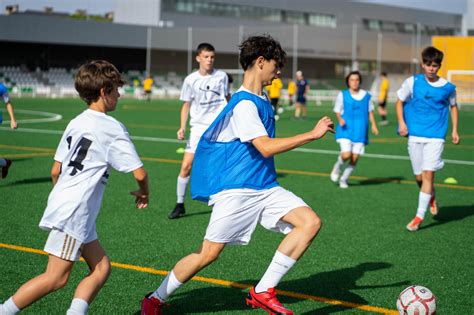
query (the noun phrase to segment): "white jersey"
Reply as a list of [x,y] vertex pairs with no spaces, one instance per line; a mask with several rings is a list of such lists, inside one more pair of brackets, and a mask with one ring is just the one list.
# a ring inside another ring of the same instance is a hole
[[47,206],[39,225],[43,229],[49,230],[55,228],[63,231],[80,241],[84,242],[91,233],[95,233],[95,222],[102,202],[102,198],[109,175],[108,171],[110,167],[125,173],[138,169],[143,165],[125,127],[115,119],[103,113],[88,109],[76,117],[68,124],[57,149],[54,160],[61,163],[61,173],[57,182],[49,196]]
[[197,71],[192,73],[185,78],[182,88],[180,98],[181,101],[190,103],[190,122],[191,132],[201,136],[218,115],[227,103],[226,97],[229,93],[228,88],[228,78],[226,73],[222,71],[214,69],[212,74],[204,76]]

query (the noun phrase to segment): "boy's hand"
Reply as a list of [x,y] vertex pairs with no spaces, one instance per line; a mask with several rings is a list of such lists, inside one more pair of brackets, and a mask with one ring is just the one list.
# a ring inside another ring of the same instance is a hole
[[400,136],[403,136],[404,137],[408,135],[408,129],[405,123],[403,122],[399,122],[399,132]]
[[185,138],[185,133],[186,129],[184,128],[180,128],[177,132],[177,139],[180,140],[184,140]]
[[452,143],[456,145],[460,143],[460,138],[457,132],[453,131],[452,134]]
[[343,127],[344,127],[346,123],[345,124],[345,120],[341,118],[339,121],[340,126]]
[[135,190],[137,191],[133,191],[129,193],[137,198],[135,200],[136,204],[136,208],[141,209],[147,208],[149,200],[149,196],[145,194],[140,190]]
[[322,138],[328,131],[334,133],[334,124],[331,119],[327,116],[325,116],[319,120],[312,132],[315,140],[318,139]]
[[371,130],[372,128],[372,132],[374,135],[378,135],[379,133],[379,131],[376,125],[372,125]]
[[10,123],[11,129],[16,129],[18,128],[17,121],[15,119],[11,119]]

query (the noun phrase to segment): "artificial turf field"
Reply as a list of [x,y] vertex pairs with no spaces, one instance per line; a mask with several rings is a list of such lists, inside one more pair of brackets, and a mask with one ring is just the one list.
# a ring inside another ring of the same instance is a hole
[[[297,314],[346,314],[395,313],[396,296],[410,284],[420,284],[432,290],[438,299],[438,314],[474,314],[474,112],[471,106],[460,111],[461,144],[456,146],[447,141],[443,157],[447,162],[444,168],[436,173],[435,184],[441,212],[434,218],[428,213],[421,230],[412,234],[404,227],[414,216],[418,200],[418,192],[407,156],[406,139],[396,136],[394,108],[390,105],[389,126],[379,126],[380,136],[371,136],[371,142],[349,181],[350,189],[342,190],[328,179],[339,148],[332,135],[303,147],[312,150],[287,152],[276,157],[279,184],[303,198],[322,218],[324,227],[304,256],[283,279],[278,288],[282,291],[278,299]],[[174,140],[179,122],[180,103],[176,101],[142,101],[122,99],[113,115],[127,126],[150,177],[151,196],[149,208],[142,210],[135,209],[133,199],[128,193],[137,187],[131,175],[112,172],[97,223],[99,238],[114,265],[111,276],[90,308],[90,314],[139,314],[141,300],[144,294],[155,289],[178,260],[197,248],[202,241],[211,211],[205,203],[193,201],[187,196],[187,215],[177,220],[168,220],[167,215],[176,202],[176,181],[182,156],[175,151],[185,145]],[[0,181],[1,206],[0,233],[0,301],[6,300],[20,285],[45,270],[47,256],[40,254],[48,234],[37,227],[51,189],[50,170],[55,149],[68,122],[86,107],[79,99],[35,99],[19,98],[13,100],[20,126],[17,131],[10,131],[6,122],[0,129],[0,156],[15,160],[8,178]],[[244,304],[247,288],[256,283],[266,269],[283,236],[258,227],[249,246],[229,246],[217,261],[176,292],[169,301],[171,305],[166,314],[266,314],[261,310],[252,310]],[[69,306],[76,285],[87,272],[87,265],[82,262],[75,265],[70,281],[65,288],[46,297],[25,310],[24,314],[64,314]],[[317,107],[310,104],[309,119],[304,121],[291,120],[292,112],[286,111],[277,123],[277,136],[285,137],[309,130],[322,115],[332,115],[330,103]],[[21,122],[25,120],[44,118],[39,112],[61,114],[63,119],[53,122]],[[458,180],[456,185],[443,183],[448,176]]]

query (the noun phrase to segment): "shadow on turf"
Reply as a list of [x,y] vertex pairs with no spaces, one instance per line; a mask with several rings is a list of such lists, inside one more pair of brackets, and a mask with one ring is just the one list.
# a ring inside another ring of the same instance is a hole
[[458,221],[470,216],[474,215],[474,205],[467,206],[456,206],[440,207],[438,215],[432,218],[436,221],[425,226],[421,225],[420,230],[430,228],[444,224],[454,221]]
[[38,178],[33,178],[25,179],[14,181],[2,186],[12,186],[28,184],[32,184],[43,183],[47,182],[51,183],[51,177],[42,177]]
[[[392,287],[402,287],[407,285],[410,281],[405,281],[387,284],[361,285],[357,285],[357,282],[364,277],[365,273],[368,272],[391,268],[392,264],[384,262],[369,262],[359,264],[353,267],[339,269],[327,272],[318,273],[302,279],[287,281],[283,281],[279,286],[280,290],[291,291],[321,297],[364,305],[370,304],[369,302],[357,294],[352,291],[356,290],[373,289]],[[247,294],[246,290],[240,291],[234,288],[222,287],[207,287],[176,294],[170,300],[171,305],[169,309],[165,309],[165,314],[209,313],[227,311],[241,311],[252,310],[246,305],[245,300]],[[319,307],[301,314],[331,314],[344,311],[350,312],[352,308],[339,305],[333,305],[317,303]],[[280,295],[279,300],[291,309],[291,304],[302,301],[299,299]],[[239,281],[243,283],[257,284],[258,280],[253,279]]]
[[352,184],[350,185],[353,186],[358,186],[358,185],[362,186],[369,185],[373,185],[389,183],[399,183],[406,178],[402,177],[388,177],[386,178],[370,178],[363,180],[359,181],[358,183]]

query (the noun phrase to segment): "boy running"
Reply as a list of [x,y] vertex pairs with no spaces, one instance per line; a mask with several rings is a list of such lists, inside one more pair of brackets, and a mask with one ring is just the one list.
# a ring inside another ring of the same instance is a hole
[[39,225],[41,228],[49,231],[49,236],[44,249],[49,255],[46,271],[20,287],[16,293],[0,306],[0,314],[5,315],[15,314],[41,298],[63,287],[67,284],[73,265],[82,256],[88,264],[90,272],[77,286],[74,297],[67,314],[72,315],[86,314],[89,306],[108,278],[111,267],[110,262],[98,239],[96,228],[96,218],[99,212],[104,191],[108,180],[110,167],[122,172],[132,172],[140,188],[130,193],[136,198],[136,207],[140,209],[148,207],[148,183],[147,174],[125,127],[106,113],[115,110],[119,96],[118,87],[123,85],[122,77],[116,68],[107,61],[91,61],[80,67],[75,80],[75,87],[81,97],[89,107],[69,123],[62,137],[55,155],[51,173],[54,187],[49,196],[47,206]]
[[197,251],[180,260],[155,292],[149,294],[142,300],[142,314],[161,314],[162,306],[172,293],[196,274],[217,259],[227,244],[247,245],[258,222],[267,229],[286,234],[274,256],[270,265],[258,284],[251,289],[246,300],[250,306],[262,308],[270,313],[293,314],[293,312],[281,305],[276,296],[275,288],[283,277],[303,254],[316,236],[321,226],[321,221],[314,211],[299,197],[278,185],[273,156],[293,149],[323,137],[329,131],[333,131],[332,121],[327,117],[322,118],[311,131],[288,138],[275,138],[275,121],[272,106],[262,92],[263,87],[269,85],[280,73],[280,69],[285,63],[285,53],[278,42],[269,36],[251,36],[240,44],[240,63],[245,72],[242,86],[232,97],[229,103],[202,136],[196,151],[191,180],[191,194],[194,199],[209,201],[209,205],[213,205],[213,210],[203,243]]
[[[366,91],[360,88],[362,81],[361,73],[357,71],[352,71],[346,77],[346,84],[348,89],[338,93],[334,108],[338,122],[335,138],[340,145],[341,152],[334,166],[330,176],[331,180],[336,183],[339,182],[339,187],[344,189],[348,188],[348,180],[357,163],[360,156],[364,154],[365,147],[368,143],[368,124],[370,119],[372,133],[378,136],[378,131],[373,113],[374,107],[371,101],[371,95]],[[349,159],[349,164],[344,170],[340,177],[341,169]]]
[[[6,108],[10,118],[10,127],[13,129],[17,129],[18,126],[15,117],[13,107],[10,101],[8,90],[4,84],[0,83],[0,96],[6,105]],[[9,172],[9,169],[12,163],[12,160],[7,159],[3,158],[0,158],[1,177],[2,179],[7,177]],[[0,113],[0,125],[3,121],[3,118],[1,110]]]
[[184,141],[188,117],[190,115],[190,134],[187,143],[179,175],[177,181],[177,202],[175,207],[168,215],[168,219],[175,219],[180,217],[185,214],[184,200],[187,186],[189,181],[194,154],[198,143],[201,136],[221,111],[227,103],[229,91],[228,90],[228,77],[226,73],[220,70],[214,69],[215,49],[211,44],[205,43],[198,44],[196,59],[199,65],[199,70],[192,73],[185,78],[181,92],[180,100],[184,102],[182,106],[180,120],[180,127],[177,133],[177,138]]
[[399,125],[399,135],[408,137],[408,150],[415,178],[420,188],[418,206],[415,218],[405,227],[410,231],[418,231],[429,205],[431,212],[434,216],[439,212],[435,197],[435,191],[433,186],[435,173],[445,165],[441,157],[444,149],[445,138],[448,128],[448,116],[450,111],[452,126],[452,144],[459,144],[460,140],[458,132],[458,108],[456,102],[456,87],[446,80],[437,75],[442,63],[444,53],[433,47],[427,47],[422,52],[422,65],[423,73],[411,77],[405,80],[397,93],[398,99],[396,105],[397,116]]

